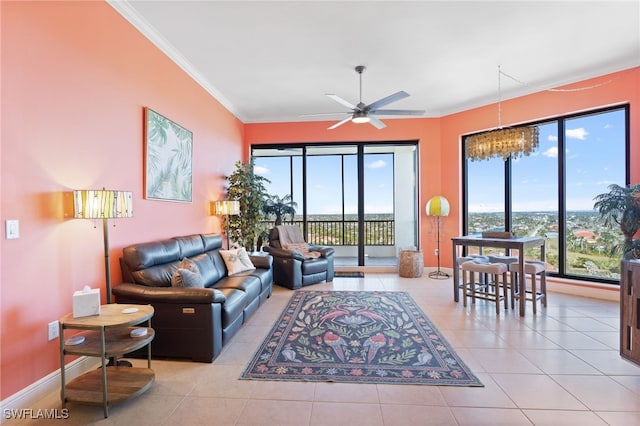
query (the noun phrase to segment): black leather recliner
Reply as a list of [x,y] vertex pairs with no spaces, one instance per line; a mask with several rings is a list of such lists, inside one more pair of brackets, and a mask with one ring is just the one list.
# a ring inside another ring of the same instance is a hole
[[[308,258],[299,251],[285,249],[281,243],[280,239],[280,235],[278,227],[274,227],[269,234],[269,245],[263,247],[263,250],[269,253],[273,258],[273,279],[275,284],[294,290],[304,286],[318,283],[324,281],[328,282],[333,281],[334,275],[334,250],[332,247],[313,245],[308,245],[309,251],[320,253],[320,257],[314,258]],[[284,225],[286,226],[295,226],[297,225]]]

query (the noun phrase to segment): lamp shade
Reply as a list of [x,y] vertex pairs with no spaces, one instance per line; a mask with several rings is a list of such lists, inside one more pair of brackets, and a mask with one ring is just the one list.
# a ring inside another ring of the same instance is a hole
[[438,196],[434,196],[427,202],[425,210],[426,210],[426,215],[431,216],[448,216],[450,211],[450,206],[448,201],[445,197],[437,195]]
[[240,213],[240,205],[239,201],[231,200],[219,200],[214,202],[213,215],[236,215]]
[[74,218],[97,219],[122,218],[133,216],[132,199],[132,192],[101,189],[103,190],[78,190],[74,191]]

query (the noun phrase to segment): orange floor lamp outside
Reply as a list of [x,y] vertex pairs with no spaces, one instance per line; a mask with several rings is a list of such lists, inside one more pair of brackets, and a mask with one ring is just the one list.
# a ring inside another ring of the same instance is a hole
[[448,201],[444,196],[436,195],[427,202],[425,210],[427,216],[433,216],[436,218],[437,240],[437,247],[436,251],[437,263],[437,270],[429,273],[428,276],[435,279],[444,279],[449,278],[450,275],[440,270],[440,218],[444,216],[448,216],[450,211],[450,206]]

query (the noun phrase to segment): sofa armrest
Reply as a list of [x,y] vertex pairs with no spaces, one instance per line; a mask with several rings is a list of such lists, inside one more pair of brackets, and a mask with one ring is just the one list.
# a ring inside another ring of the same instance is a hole
[[174,303],[223,303],[226,299],[223,293],[218,290],[210,288],[188,288],[166,287],[152,287],[138,284],[128,283],[122,283],[112,288],[112,293],[118,298],[119,296],[128,301],[137,301],[145,303],[153,302]]
[[308,250],[320,252],[321,253],[323,258],[326,258],[333,255],[335,251],[333,247],[322,246],[314,245],[310,245]]
[[256,255],[248,254],[253,264],[257,268],[268,269],[272,269],[273,259],[271,255],[265,253]]

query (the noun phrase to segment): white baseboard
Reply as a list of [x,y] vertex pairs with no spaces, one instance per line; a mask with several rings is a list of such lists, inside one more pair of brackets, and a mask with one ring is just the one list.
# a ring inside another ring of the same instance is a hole
[[[0,414],[1,418],[0,423],[7,421],[5,414],[8,410],[17,410],[31,408],[47,408],[45,407],[35,407],[36,403],[51,393],[60,390],[61,385],[60,368],[34,383],[30,385],[0,402]],[[100,363],[99,359],[90,357],[81,357],[67,364],[66,369],[66,380],[69,381],[89,371],[99,367]]]

